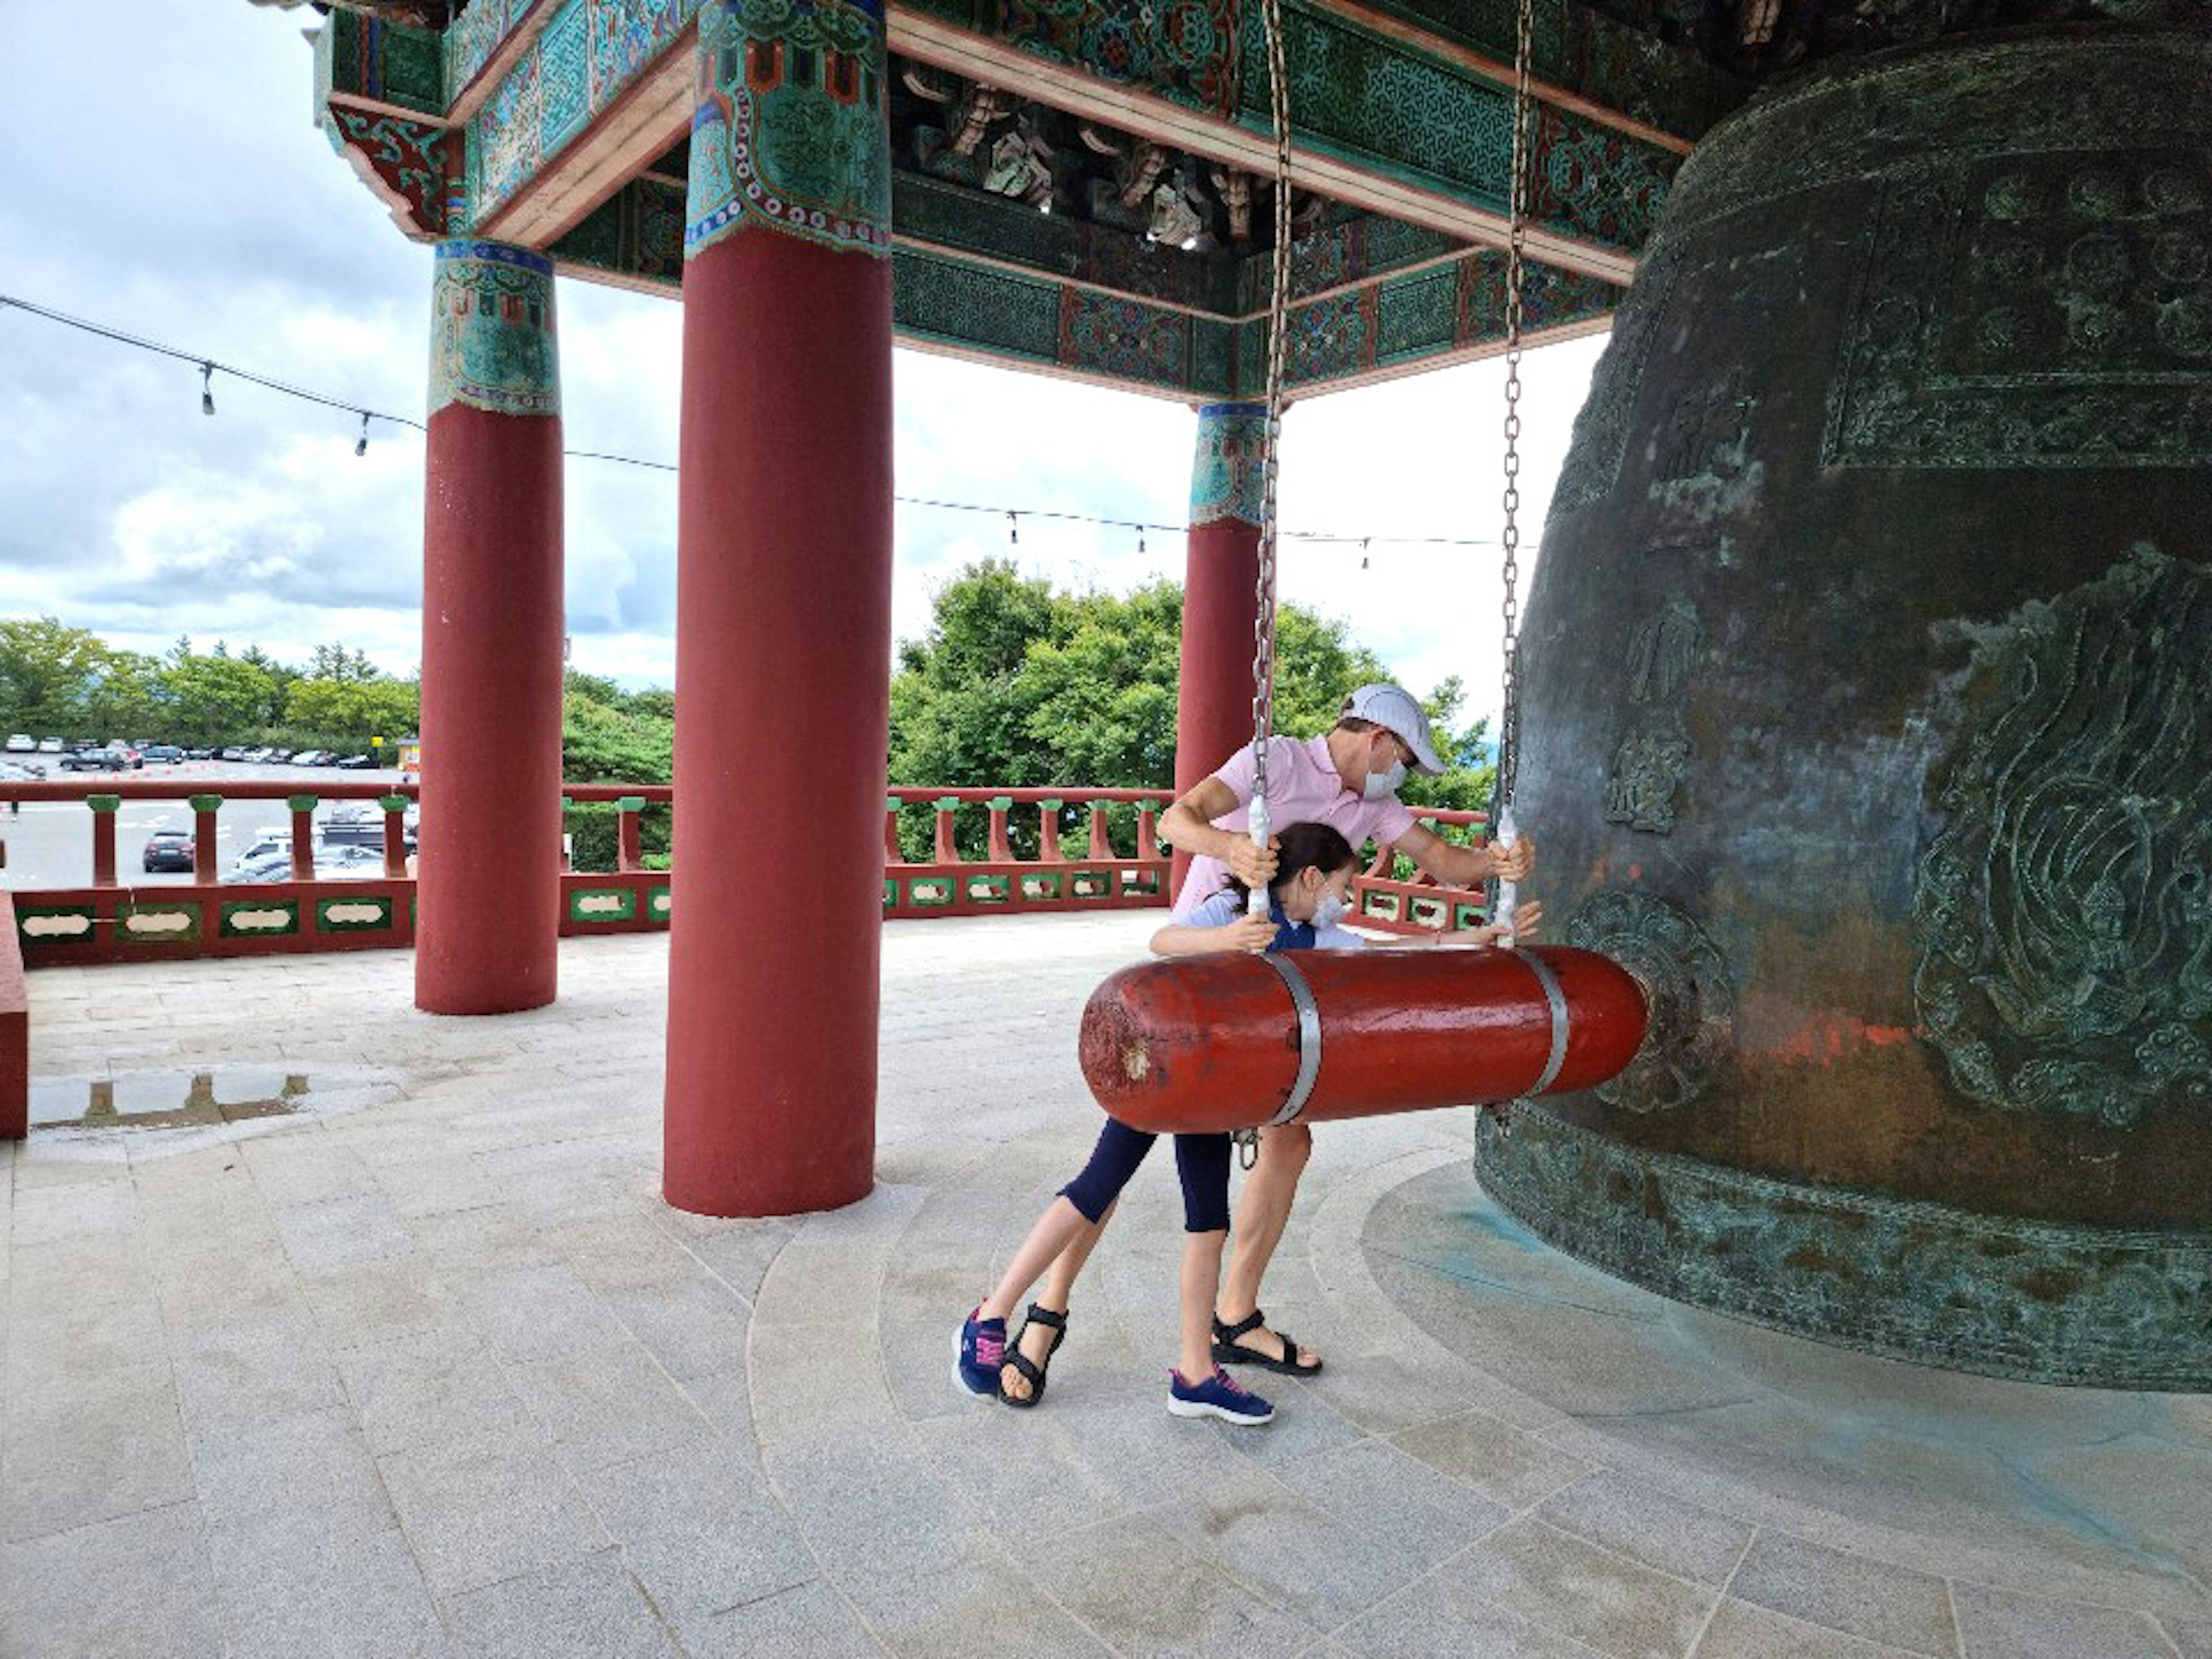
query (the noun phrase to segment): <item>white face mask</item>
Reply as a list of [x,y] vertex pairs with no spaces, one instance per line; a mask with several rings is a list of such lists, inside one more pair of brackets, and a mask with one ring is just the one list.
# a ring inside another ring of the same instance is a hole
[[1347,903],[1333,890],[1325,890],[1317,898],[1310,924],[1317,930],[1336,927],[1342,922],[1348,910]]
[[1407,777],[1407,767],[1401,763],[1395,762],[1386,772],[1369,775],[1363,787],[1363,797],[1369,800],[1379,800],[1395,796]]

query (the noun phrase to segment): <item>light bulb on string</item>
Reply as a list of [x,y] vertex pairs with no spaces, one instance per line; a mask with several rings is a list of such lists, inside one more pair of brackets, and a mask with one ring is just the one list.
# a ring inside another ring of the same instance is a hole
[[212,395],[211,382],[214,368],[212,362],[206,362],[202,363],[203,374],[203,394],[201,403],[203,415],[212,417],[216,412],[216,405]]
[[368,445],[369,415],[365,410],[362,414],[361,430],[356,444],[354,452],[357,459],[365,456]]
[[1140,557],[1145,556],[1147,551],[1145,527],[1141,523],[1134,526],[1139,530],[1139,540],[1138,551]]
[[1362,556],[1360,568],[1364,570],[1369,568],[1369,561],[1370,538],[1363,538],[1361,542]]
[[1012,510],[1008,510],[1009,532],[1010,546],[1018,546],[1018,514]]

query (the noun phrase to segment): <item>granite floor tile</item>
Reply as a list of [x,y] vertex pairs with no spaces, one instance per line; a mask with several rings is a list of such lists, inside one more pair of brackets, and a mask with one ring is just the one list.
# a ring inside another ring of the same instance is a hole
[[491,1269],[466,1286],[462,1293],[471,1318],[503,1362],[513,1364],[552,1360],[621,1343],[627,1334],[604,1303],[565,1262],[549,1262]]
[[395,1258],[298,1274],[298,1286],[334,1352],[377,1344],[459,1323],[464,1316],[461,1300],[454,1288],[448,1271],[427,1256],[410,1252]]
[[1729,1587],[1733,1596],[1804,1620],[1909,1651],[1948,1658],[1959,1650],[1948,1592],[1942,1579],[1885,1562],[1850,1554],[1770,1530],[1761,1532]]
[[601,1547],[609,1542],[549,1446],[520,1446],[497,1440],[443,1443],[385,1455],[377,1460],[393,1505],[431,1591],[441,1599],[544,1568]]
[[1612,1469],[1601,1469],[1555,1494],[1539,1507],[1538,1516],[1548,1524],[1680,1578],[1720,1587],[1742,1558],[1754,1530],[1750,1524],[1689,1504]]
[[348,1196],[291,1205],[276,1209],[274,1217],[286,1253],[295,1268],[303,1273],[407,1255],[416,1249],[415,1239],[382,1192],[373,1190]]
[[1305,1621],[1316,1635],[1324,1634],[1407,1586],[1424,1571],[1423,1563],[1392,1543],[1338,1521],[1256,1468],[1232,1481],[1176,1496],[1146,1513],[1148,1518],[1183,1543],[1190,1557],[1251,1591],[1256,1597]]
[[210,1528],[260,1530],[307,1513],[331,1512],[354,1518],[348,1530],[373,1534],[397,1524],[355,1414],[348,1406],[341,1406],[200,1435],[193,1441],[193,1468],[204,1515]]
[[646,1589],[665,1617],[685,1628],[817,1577],[820,1568],[790,1517],[773,1500],[759,1471],[725,1442],[702,1439],[628,1463],[586,1473],[579,1485],[608,1534],[621,1548],[626,1566]]
[[313,1548],[287,1547],[304,1541],[286,1528],[222,1539],[213,1545],[233,1659],[444,1659],[448,1653],[444,1630],[402,1533],[390,1527],[364,1533],[316,1534]]
[[1898,1659],[1904,1650],[1866,1642],[1820,1625],[1809,1624],[1731,1597],[1723,1599],[1690,1659]]
[[1469,1546],[1509,1518],[1509,1506],[1444,1474],[1384,1441],[1370,1440],[1288,1463],[1275,1472],[1284,1484],[1353,1528],[1426,1568]]
[[2146,1614],[2029,1596],[1963,1582],[1952,1587],[1964,1659],[2173,1659],[2154,1622]]
[[[949,1566],[912,1574],[854,1573],[841,1586],[883,1644],[901,1659],[970,1659],[981,1644],[994,1654],[1046,1659],[1110,1659],[1110,1650],[1029,1580],[1012,1560],[988,1553],[963,1559]],[[978,1632],[989,1632],[980,1644]]]
[[457,1659],[672,1659],[668,1632],[615,1551],[580,1557],[446,1600],[444,1606]]
[[1537,1522],[1526,1518],[1515,1521],[1450,1563],[1448,1569],[1473,1595],[1494,1603],[1504,1611],[1619,1659],[1681,1659],[1705,1621],[1717,1597],[1712,1590],[1675,1580]]
[[196,1505],[183,1503],[27,1541],[0,1546],[0,1652],[14,1659],[205,1659],[224,1649],[220,1617]]
[[1062,1548],[1024,1563],[1034,1578],[1086,1627],[1126,1659],[1197,1659],[1197,1656],[1296,1653],[1313,1643],[1311,1627],[1190,1557],[1183,1542],[1146,1516],[1114,1521],[1062,1540]]
[[1533,1505],[1590,1472],[1593,1466],[1495,1418],[1478,1411],[1398,1431],[1390,1440],[1401,1451],[1512,1510]]
[[783,1589],[683,1628],[680,1636],[691,1659],[759,1659],[771,1654],[777,1659],[863,1659],[888,1653],[841,1595],[819,1581]]
[[179,1503],[193,1496],[192,1469],[169,1367],[158,1358],[150,1364],[89,1371],[76,1380],[52,1382],[12,1395],[5,1403],[5,1436],[0,1445],[0,1537],[14,1542]]
[[[1358,1617],[1335,1633],[1334,1653],[1402,1659],[1602,1659],[1596,1650],[1509,1613],[1469,1591],[1447,1565]],[[1805,1659],[1778,1651],[1766,1659]]]
[[574,1467],[587,1468],[629,1460],[697,1436],[706,1425],[702,1417],[641,1346],[631,1340],[545,1361],[507,1365],[507,1374],[518,1396]]
[[958,1559],[966,1547],[975,1520],[919,1450],[902,1441],[822,1431],[764,1444],[762,1464],[779,1501],[798,1522],[815,1554],[830,1573],[861,1566],[888,1571],[920,1571]]
[[240,1428],[343,1403],[344,1397],[321,1330],[304,1309],[296,1314],[236,1324],[212,1325],[177,1333],[173,1357],[176,1384],[188,1431],[197,1435]]
[[457,1442],[503,1439],[519,1443],[540,1440],[542,1434],[500,1364],[472,1328],[443,1328],[386,1343],[349,1350],[336,1357],[346,1396],[357,1414],[370,1451],[377,1455]]

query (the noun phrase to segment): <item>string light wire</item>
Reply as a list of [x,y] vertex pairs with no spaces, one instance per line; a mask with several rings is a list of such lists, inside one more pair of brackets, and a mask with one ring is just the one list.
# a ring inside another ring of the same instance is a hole
[[[215,414],[211,380],[218,374],[283,395],[359,416],[362,423],[354,450],[356,457],[366,455],[369,422],[374,419],[427,434],[424,422],[331,396],[193,352],[44,307],[10,295],[0,294],[0,309],[13,309],[121,344],[191,364],[203,371],[203,413]],[[1023,507],[895,495],[896,503],[917,508],[1003,515],[1008,522],[1010,544],[1018,545],[1018,523],[1022,518],[1135,530],[1140,555],[1146,551],[1147,532],[1184,536],[1192,528],[1186,523],[1130,520],[1066,510]],[[1341,533],[1283,529],[1278,536],[1317,546],[1358,544],[1364,554],[1370,544],[1446,547],[1497,547],[1497,538]],[[614,453],[570,449],[562,451],[565,459],[609,463],[670,473],[678,471],[675,463]]]

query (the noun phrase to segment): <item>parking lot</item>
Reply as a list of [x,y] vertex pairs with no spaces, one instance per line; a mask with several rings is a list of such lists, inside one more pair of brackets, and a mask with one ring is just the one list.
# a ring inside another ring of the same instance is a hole
[[[81,777],[94,787],[115,782],[176,784],[179,798],[173,801],[125,799],[117,815],[117,880],[130,886],[190,884],[190,872],[143,873],[142,854],[148,836],[162,828],[192,831],[195,815],[183,797],[193,793],[222,793],[225,782],[276,781],[293,785],[300,793],[317,793],[335,784],[398,783],[398,769],[352,770],[204,761],[156,765],[118,774],[61,772],[58,756],[11,757],[45,764],[49,781]],[[0,885],[18,890],[88,885],[91,879],[91,811],[78,802],[23,802],[16,811],[0,806],[0,842],[6,849]],[[218,869],[223,870],[264,830],[289,830],[289,812],[283,800],[227,800],[218,817]],[[315,814],[319,823],[341,803],[325,800]]]

